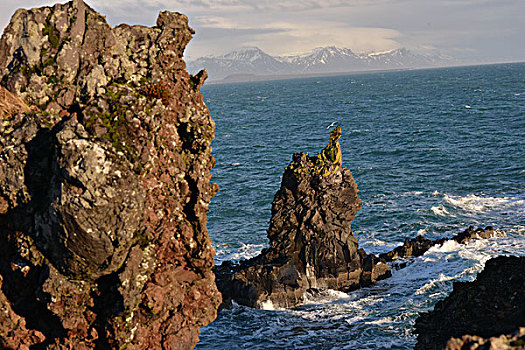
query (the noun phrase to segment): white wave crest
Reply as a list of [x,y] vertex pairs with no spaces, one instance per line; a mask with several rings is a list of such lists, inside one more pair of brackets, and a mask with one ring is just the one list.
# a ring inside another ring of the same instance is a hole
[[442,245],[438,245],[434,246],[429,249],[429,252],[439,252],[444,253],[451,252],[459,250],[460,246],[461,245],[457,242],[453,240],[446,240]]
[[316,293],[312,294],[306,291],[303,295],[303,304],[307,305],[308,304],[323,304],[330,303],[336,300],[344,299],[348,299],[350,296],[346,293],[340,291],[329,289],[320,290]]
[[419,295],[424,294],[435,287],[440,285],[441,283],[452,280],[456,277],[454,276],[446,276],[442,273],[440,273],[437,279],[433,279],[428,282],[418,289],[415,293],[415,295]]
[[356,323],[363,320],[365,318],[362,316],[354,316],[345,320],[348,324],[351,324]]
[[367,322],[365,322],[365,324],[382,325],[380,324],[392,323],[393,321],[394,320],[390,317],[387,317],[376,320]]
[[508,209],[522,209],[525,205],[525,200],[520,199],[513,197],[502,197],[480,196],[474,194],[470,194],[465,196],[456,196],[445,194],[443,198],[445,202],[463,210],[473,212],[480,212],[497,210]]
[[216,253],[216,261],[220,262],[228,260],[232,260],[236,261],[244,259],[249,259],[258,255],[265,246],[264,244],[246,244],[242,243],[241,247],[237,249],[232,247],[228,244],[220,244],[215,247]]
[[275,308],[271,300],[267,300],[260,303],[260,305],[261,309],[266,310],[275,310]]
[[349,295],[346,293],[340,291],[329,289],[328,290],[328,294],[334,297],[339,298],[349,298]]
[[436,215],[445,217],[450,215],[450,214],[446,208],[442,205],[437,205],[439,206],[432,206],[431,208],[432,212]]
[[386,241],[375,238],[371,238],[367,240],[362,240],[364,241],[360,242],[360,245],[367,245],[377,247],[375,246],[384,247],[392,246],[392,243],[386,242]]

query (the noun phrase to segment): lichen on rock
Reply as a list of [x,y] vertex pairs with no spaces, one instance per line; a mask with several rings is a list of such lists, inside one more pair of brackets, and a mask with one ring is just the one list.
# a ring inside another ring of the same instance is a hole
[[338,126],[330,132],[330,141],[324,149],[315,157],[309,157],[307,153],[295,153],[290,164],[288,165],[287,169],[293,171],[298,174],[305,173],[312,174],[316,174],[322,177],[326,177],[336,172],[342,165],[342,156],[341,147],[338,141],[342,134],[340,125]]
[[210,200],[218,189],[211,181],[210,171],[214,164],[210,146],[214,133],[214,124],[199,90],[205,79],[205,72],[192,76],[185,71],[183,52],[193,33],[184,14],[162,11],[154,27],[120,25],[112,29],[103,17],[80,0],[74,0],[69,3],[15,12],[0,41],[0,307],[6,311],[0,323],[0,345],[11,348],[37,345],[43,348],[127,348],[131,349],[160,348],[185,349],[193,347],[198,339],[199,328],[215,319],[220,299],[212,271],[214,253],[206,228],[206,214]]

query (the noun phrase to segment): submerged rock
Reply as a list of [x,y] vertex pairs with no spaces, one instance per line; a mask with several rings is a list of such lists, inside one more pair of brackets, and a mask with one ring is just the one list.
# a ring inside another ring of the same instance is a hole
[[[489,348],[488,344],[504,344],[504,338],[512,338],[514,332],[521,332],[521,335],[507,343],[512,347],[522,349],[525,344],[522,330],[518,330],[525,325],[525,257],[501,256],[489,260],[474,282],[455,282],[452,293],[443,300],[437,303],[433,311],[422,313],[416,321],[414,333],[418,334],[416,349],[443,349],[446,345],[450,349],[463,349],[468,347],[459,347],[459,344],[483,344],[484,348]],[[502,337],[501,341],[496,339],[481,339],[481,338],[497,338]]]
[[342,132],[339,127],[331,132],[330,144],[316,157],[310,157],[304,153],[294,154],[292,161],[284,173],[280,189],[276,194],[272,204],[272,216],[267,234],[271,245],[258,256],[238,264],[227,262],[215,268],[217,279],[217,285],[223,296],[225,306],[233,300],[238,303],[252,307],[289,307],[302,303],[306,292],[321,289],[332,289],[342,291],[350,291],[390,276],[390,271],[386,263],[358,248],[358,243],[351,230],[351,223],[361,206],[357,186],[349,169],[341,167],[342,158],[338,140]]
[[34,346],[57,349],[124,348],[160,348],[185,349],[193,347],[198,339],[199,328],[215,319],[220,299],[212,271],[214,253],[206,229],[206,212],[217,187],[210,183],[210,170],[214,164],[210,144],[214,136],[214,124],[199,90],[206,77],[205,71],[191,77],[184,69],[183,52],[193,33],[185,16],[177,13],[161,12],[154,27],[120,25],[112,29],[102,17],[80,0],[64,4],[15,12],[0,41],[0,309],[0,346],[10,348]]

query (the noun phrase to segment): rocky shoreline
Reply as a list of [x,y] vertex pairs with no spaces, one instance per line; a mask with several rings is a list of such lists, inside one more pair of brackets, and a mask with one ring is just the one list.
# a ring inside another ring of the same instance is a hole
[[[432,240],[419,236],[380,256],[366,253],[355,239],[350,225],[361,207],[359,191],[350,170],[342,166],[341,127],[331,130],[329,143],[316,157],[297,152],[284,172],[281,185],[274,198],[268,234],[269,245],[259,256],[237,263],[228,261],[214,268],[214,251],[206,228],[208,205],[218,189],[211,181],[211,170],[215,163],[210,147],[216,128],[199,90],[208,76],[204,70],[192,76],[184,69],[183,52],[194,33],[183,14],[161,11],[154,27],[120,25],[112,29],[103,17],[80,0],[15,13],[0,40],[0,348],[13,349],[165,349],[192,349],[198,341],[199,328],[215,320],[219,306],[228,307],[233,303],[260,308],[289,308],[301,304],[307,295],[316,295],[330,289],[347,292],[366,287],[391,276],[391,266],[402,269],[410,260],[449,240],[445,238]],[[474,283],[455,283],[453,293],[416,321],[417,349],[458,349],[468,346],[524,348],[525,305],[524,290],[524,258],[499,257],[489,261]],[[489,226],[484,229],[471,227],[449,239],[458,243],[493,237],[499,233]]]
[[525,345],[525,337],[519,328],[525,326],[525,257],[501,256],[488,260],[484,269],[479,273],[476,280],[469,282],[455,282],[451,294],[437,303],[432,311],[421,314],[416,321],[414,333],[418,335],[416,349],[466,349],[475,349],[475,343],[483,346],[479,348],[501,349],[510,348],[523,349]]

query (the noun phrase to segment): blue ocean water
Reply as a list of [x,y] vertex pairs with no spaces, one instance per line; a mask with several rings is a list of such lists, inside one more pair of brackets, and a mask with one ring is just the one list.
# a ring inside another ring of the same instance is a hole
[[505,254],[525,255],[525,63],[361,74],[342,76],[204,86],[202,91],[216,124],[216,139],[212,145],[217,164],[213,172],[213,181],[219,184],[221,190],[211,202],[208,229],[217,253],[216,262],[255,256],[268,242],[266,236],[272,199],[280,184],[282,172],[295,152],[306,151],[315,155],[329,140],[327,126],[336,121],[342,128],[343,165],[350,168],[358,185],[364,206],[351,225],[361,247],[372,254],[384,252],[421,233],[431,239],[452,235],[468,227],[492,225],[507,236],[462,245],[447,243],[412,261],[407,268],[394,272],[393,277],[368,288],[347,294],[334,291],[330,297],[313,300],[291,310],[257,310],[238,306],[220,312],[216,321],[203,329],[196,349],[412,349],[415,343],[412,328],[418,312],[430,309],[450,292],[454,280],[473,280],[490,257]]

